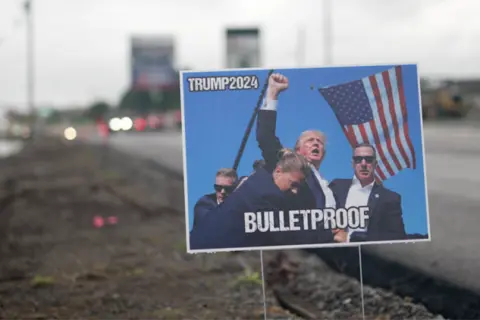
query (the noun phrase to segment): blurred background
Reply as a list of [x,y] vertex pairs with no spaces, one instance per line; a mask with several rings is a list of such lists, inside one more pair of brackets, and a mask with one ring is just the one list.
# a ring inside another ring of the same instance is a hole
[[[6,157],[16,155],[32,142],[41,144],[46,137],[95,145],[105,142],[116,151],[150,161],[168,171],[181,176],[183,169],[182,158],[179,71],[256,67],[266,68],[315,67],[334,65],[417,63],[419,67],[426,154],[432,243],[376,247],[372,246],[364,251],[480,293],[478,231],[480,203],[475,192],[480,182],[477,170],[480,147],[480,43],[479,0],[410,0],[394,1],[372,0],[242,0],[135,0],[0,0],[0,155]],[[55,153],[47,153],[43,161],[55,163]],[[185,238],[181,223],[176,230],[180,239]],[[37,178],[47,169],[34,171],[38,181],[51,178]],[[2,177],[6,177],[10,169],[5,163]],[[30,163],[41,163],[33,153]],[[476,315],[480,315],[480,306],[476,305]],[[406,295],[412,296],[416,290],[410,290]],[[437,303],[431,310],[441,310]],[[142,198],[137,190],[136,202]],[[180,188],[176,197],[183,197]],[[183,211],[177,215],[183,220]],[[466,313],[456,315],[465,318]]]
[[477,60],[480,52],[475,40],[480,33],[475,14],[478,4],[474,1],[463,1],[461,5],[449,0],[386,2],[371,0],[316,1],[312,0],[263,2],[247,1],[161,1],[80,1],[41,0],[34,1],[2,0],[0,14],[0,83],[3,87],[0,104],[4,120],[1,125],[9,134],[26,136],[34,119],[39,125],[64,127],[68,124],[83,126],[104,122],[113,131],[138,131],[155,130],[179,124],[180,97],[178,87],[178,70],[217,69],[227,67],[278,67],[396,63],[419,63],[421,78],[424,117],[432,121],[440,117],[465,117],[478,111],[479,66]]

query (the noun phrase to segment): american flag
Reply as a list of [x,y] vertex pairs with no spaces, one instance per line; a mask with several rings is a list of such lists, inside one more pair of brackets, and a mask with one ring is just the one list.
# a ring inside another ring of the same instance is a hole
[[375,174],[377,181],[384,181],[406,168],[416,169],[415,151],[409,135],[407,109],[402,76],[402,70],[399,65],[390,69],[351,82],[318,89],[333,110],[352,148],[359,143],[370,143],[376,147],[378,163]]

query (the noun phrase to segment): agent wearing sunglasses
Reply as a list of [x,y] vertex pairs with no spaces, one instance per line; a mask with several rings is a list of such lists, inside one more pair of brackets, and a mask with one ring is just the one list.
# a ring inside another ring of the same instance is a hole
[[198,221],[202,219],[208,212],[216,207],[220,204],[232,193],[235,188],[238,178],[237,173],[234,169],[226,168],[222,168],[216,173],[215,182],[213,186],[215,192],[205,195],[198,200],[194,208],[194,216],[193,229],[198,223]]
[[406,235],[402,216],[401,197],[398,193],[394,192],[375,182],[375,171],[377,164],[375,147],[367,143],[358,145],[353,149],[352,164],[354,171],[354,175],[353,179],[335,179],[330,183],[330,187],[333,191],[336,197],[338,207],[348,208],[354,206],[369,206],[369,221],[366,229],[339,230],[334,230],[334,241],[341,242],[384,241],[405,239]]

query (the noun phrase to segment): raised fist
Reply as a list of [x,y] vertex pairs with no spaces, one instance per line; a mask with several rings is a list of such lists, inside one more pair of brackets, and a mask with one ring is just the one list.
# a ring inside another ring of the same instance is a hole
[[288,78],[283,75],[277,73],[273,73],[269,78],[268,84],[267,95],[272,99],[276,100],[278,96],[279,93],[288,88],[289,82],[288,83]]

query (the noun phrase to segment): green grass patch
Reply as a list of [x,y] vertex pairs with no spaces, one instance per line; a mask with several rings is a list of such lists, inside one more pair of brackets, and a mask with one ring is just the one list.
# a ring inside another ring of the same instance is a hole
[[34,287],[41,287],[50,286],[54,284],[55,283],[55,279],[53,277],[47,276],[36,275],[31,281],[31,285]]

